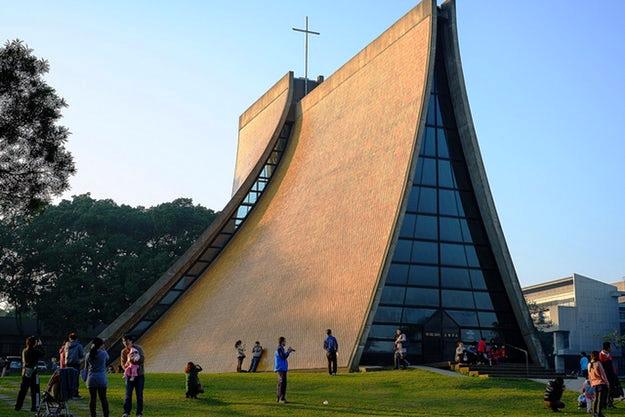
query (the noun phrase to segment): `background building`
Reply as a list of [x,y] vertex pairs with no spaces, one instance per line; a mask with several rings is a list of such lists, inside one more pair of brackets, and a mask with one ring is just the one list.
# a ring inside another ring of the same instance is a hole
[[[625,292],[621,291],[615,286],[574,273],[572,276],[523,288],[523,293],[530,307],[534,321],[539,329],[553,336],[553,352],[555,369],[560,372],[569,372],[579,368],[579,354],[583,351],[589,353],[593,350],[600,350],[606,336],[615,332],[620,334],[622,328],[621,309],[619,298],[625,296]],[[620,349],[615,348],[613,353],[617,357],[621,356]],[[622,365],[618,371],[623,372]]]

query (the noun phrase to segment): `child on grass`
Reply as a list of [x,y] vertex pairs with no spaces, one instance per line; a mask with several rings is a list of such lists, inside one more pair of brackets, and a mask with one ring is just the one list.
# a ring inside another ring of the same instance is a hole
[[137,349],[133,347],[130,351],[128,355],[126,363],[124,365],[124,377],[130,381],[134,381],[135,377],[137,377],[139,369],[140,355]]
[[189,362],[185,368],[186,380],[186,398],[190,398],[197,399],[197,395],[200,393],[204,393],[202,386],[199,381],[199,377],[198,373],[202,371],[202,367],[193,363],[194,362]]

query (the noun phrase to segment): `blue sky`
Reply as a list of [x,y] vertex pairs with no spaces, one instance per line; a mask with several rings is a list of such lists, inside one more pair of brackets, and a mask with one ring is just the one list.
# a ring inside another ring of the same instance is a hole
[[[24,39],[38,56],[47,58],[52,66],[48,80],[69,103],[63,122],[73,132],[69,144],[79,169],[66,196],[87,192],[98,198],[111,198],[120,203],[148,206],[183,196],[218,210],[229,200],[235,159],[238,115],[289,69],[303,74],[303,37],[290,29],[303,24],[305,14],[310,16],[311,28],[323,34],[311,40],[310,75],[329,75],[417,3],[413,1],[256,1],[231,1],[4,2],[0,7],[0,39]],[[458,0],[460,42],[467,87],[482,153],[507,241],[523,285],[566,276],[575,271],[607,282],[625,276],[625,134],[625,1],[590,2],[583,0],[527,1],[523,2]]]

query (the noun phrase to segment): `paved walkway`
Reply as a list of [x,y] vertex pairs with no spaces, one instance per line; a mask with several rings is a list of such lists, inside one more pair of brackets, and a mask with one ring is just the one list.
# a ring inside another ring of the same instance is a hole
[[416,366],[410,366],[410,368],[420,369],[442,375],[452,377],[466,377],[466,376],[458,372],[454,371],[436,368],[432,367],[415,365]]
[[[568,391],[581,392],[581,388],[585,378],[579,377],[575,379],[564,379],[564,383],[566,388]],[[545,385],[550,381],[553,379],[531,379],[531,380]]]

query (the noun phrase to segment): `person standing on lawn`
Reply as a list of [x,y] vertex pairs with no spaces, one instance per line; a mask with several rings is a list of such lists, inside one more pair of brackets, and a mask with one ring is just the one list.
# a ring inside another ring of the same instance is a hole
[[405,369],[409,364],[406,358],[407,354],[407,338],[405,334],[399,327],[396,331],[394,346],[394,358],[395,370],[400,368]]
[[241,373],[239,372],[244,372],[242,369],[242,365],[245,358],[246,357],[245,352],[246,348],[244,344],[243,344],[241,340],[237,340],[235,343],[234,347],[237,355],[237,365],[236,372]]
[[26,341],[26,346],[22,353],[22,377],[20,387],[15,405],[15,410],[20,411],[23,405],[26,394],[30,388],[31,394],[31,411],[35,412],[39,409],[40,395],[40,390],[38,370],[37,368],[38,362],[44,355],[41,340],[34,336],[30,336]]
[[588,377],[588,365],[589,361],[588,360],[588,356],[586,352],[582,352],[581,354],[580,352],[579,365],[579,374],[582,378],[587,379]]
[[278,346],[274,354],[274,372],[276,372],[278,376],[277,391],[277,402],[282,404],[287,403],[286,396],[288,364],[288,358],[291,353],[296,351],[290,347],[285,349],[286,343],[286,339],[280,336]]
[[[68,335],[68,341],[65,345],[65,363],[66,367],[70,368],[74,368],[78,372],[80,372],[82,362],[85,356],[83,347],[79,341],[78,341],[76,333],[73,332]],[[74,388],[72,394],[74,398],[80,398],[79,391],[79,380],[80,379],[76,378]]]
[[132,396],[133,390],[135,391],[137,404],[136,411],[136,417],[142,417],[143,411],[143,395],[145,380],[145,372],[144,368],[145,356],[143,349],[135,343],[135,339],[133,335],[125,335],[122,339],[124,347],[121,352],[120,359],[120,363],[123,367],[127,362],[128,356],[133,348],[137,350],[140,358],[138,362],[139,366],[138,375],[131,380],[130,378],[125,378],[125,400],[123,406],[124,413],[121,417],[129,417],[132,409]]
[[612,355],[611,354],[611,342],[604,342],[602,351],[599,354],[599,358],[609,382],[610,387],[607,399],[607,406],[611,408],[614,407],[614,399],[623,396],[623,391],[619,381]]
[[109,356],[103,348],[103,339],[95,337],[91,342],[91,347],[85,358],[85,368],[87,371],[86,385],[89,391],[90,398],[89,407],[91,417],[96,417],[96,411],[97,397],[99,397],[102,407],[103,417],[109,417],[109,405],[107,397],[107,381],[108,383],[106,363],[108,362]]
[[609,391],[610,383],[600,360],[600,354],[596,351],[591,352],[590,363],[588,369],[588,375],[591,385],[595,392],[595,397],[592,404],[592,412],[594,417],[603,417],[603,411],[606,407]]
[[332,335],[331,329],[327,329],[326,334],[327,335],[324,341],[323,347],[326,352],[326,355],[328,363],[328,371],[331,376],[336,376],[337,370],[337,363],[338,343],[337,339]]
[[252,358],[250,366],[248,372],[256,372],[257,370],[258,365],[262,356],[263,350],[263,349],[259,341],[256,341],[255,344],[252,349]]

